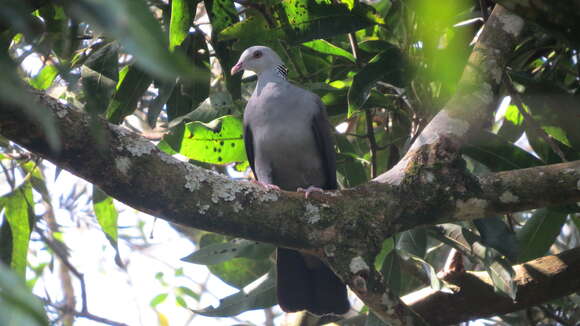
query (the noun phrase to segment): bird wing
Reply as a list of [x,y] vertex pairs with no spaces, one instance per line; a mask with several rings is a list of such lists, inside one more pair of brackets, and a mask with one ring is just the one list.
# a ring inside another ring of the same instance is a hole
[[336,168],[336,155],[334,149],[334,143],[332,137],[332,126],[328,120],[325,106],[317,96],[316,100],[318,109],[313,118],[312,123],[312,128],[317,148],[321,156],[323,163],[323,168],[325,175],[326,183],[323,188],[328,190],[337,189]]

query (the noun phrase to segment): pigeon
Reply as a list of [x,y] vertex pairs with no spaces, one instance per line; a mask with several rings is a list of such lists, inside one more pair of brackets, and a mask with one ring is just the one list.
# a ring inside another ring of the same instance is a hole
[[[259,183],[289,191],[306,190],[306,197],[310,191],[337,189],[335,152],[331,133],[332,127],[328,120],[325,107],[317,95],[292,84],[287,79],[288,70],[276,52],[265,46],[252,46],[244,51],[238,61],[231,69],[232,75],[242,70],[254,71],[257,75],[257,83],[254,91],[247,103],[244,114],[244,138],[246,151],[251,169]],[[350,309],[346,286],[325,263],[316,257],[286,248],[278,248],[276,260],[277,274],[277,301],[284,312],[293,312],[305,310],[317,315],[344,314]]]

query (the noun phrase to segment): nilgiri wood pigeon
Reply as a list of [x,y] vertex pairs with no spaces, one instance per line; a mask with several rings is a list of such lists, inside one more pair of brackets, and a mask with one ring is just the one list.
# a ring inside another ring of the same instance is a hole
[[[258,77],[256,87],[246,106],[244,116],[244,136],[246,151],[251,168],[258,182],[268,186],[273,185],[288,191],[295,191],[300,188],[307,189],[306,195],[314,189],[337,189],[336,162],[331,135],[331,126],[327,118],[325,108],[318,96],[287,81],[287,69],[278,55],[270,48],[263,46],[254,46],[245,50],[237,63],[231,70],[232,75],[241,70],[249,70],[255,72]],[[316,257],[285,248],[277,248],[277,293],[279,306],[286,312],[306,310],[318,315],[346,313],[350,307],[345,284],[337,277],[327,265]]]

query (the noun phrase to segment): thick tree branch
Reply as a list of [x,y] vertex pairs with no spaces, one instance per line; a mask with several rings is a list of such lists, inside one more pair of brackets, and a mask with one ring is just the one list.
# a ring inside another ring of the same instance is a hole
[[[494,109],[503,65],[523,25],[522,20],[498,6],[490,17],[470,59],[457,94],[419,137],[401,163],[387,175],[354,189],[315,194],[306,200],[302,194],[264,189],[248,182],[239,182],[167,156],[146,140],[121,128],[90,117],[38,92],[30,92],[53,116],[61,133],[62,150],[56,154],[50,149],[41,128],[33,124],[18,106],[0,101],[0,134],[77,175],[95,184],[115,198],[137,209],[172,222],[202,229],[304,250],[327,260],[340,277],[382,318],[404,320],[411,315],[402,302],[386,288],[381,275],[371,267],[384,239],[398,232],[422,225],[478,218],[531,208],[572,203],[580,200],[580,161],[559,165],[475,177],[468,172],[458,150],[467,134],[477,131]],[[558,195],[548,196],[541,189],[555,190],[554,184],[558,184]],[[99,136],[105,139],[96,139],[92,132],[96,127],[101,129]],[[521,178],[521,172],[543,177]],[[548,179],[552,184],[545,184],[542,173],[549,174]]]
[[580,45],[578,37],[580,33],[580,2],[576,1],[562,1],[540,0],[532,1],[510,0],[494,0],[506,8],[517,13],[522,17],[540,25],[548,30],[552,33],[563,37],[575,45]]
[[576,248],[557,255],[543,257],[514,267],[516,274],[514,280],[517,286],[517,294],[516,301],[495,292],[487,272],[469,272],[451,276],[447,281],[455,287],[452,293],[446,293],[426,288],[407,295],[403,299],[412,309],[424,316],[429,316],[429,320],[432,325],[443,325],[454,324],[471,319],[482,318],[512,312],[579,291],[580,287],[580,248]]
[[[580,201],[580,161],[534,168],[490,174],[476,178],[467,172],[459,154],[452,154],[456,145],[449,140],[422,147],[417,156],[414,169],[410,171],[399,186],[375,183],[370,183],[357,188],[314,195],[305,201],[303,194],[266,190],[251,183],[234,181],[228,178],[174,159],[159,151],[148,141],[117,126],[109,124],[102,120],[90,120],[89,116],[38,92],[30,92],[32,96],[45,105],[58,124],[57,129],[61,131],[62,150],[58,154],[51,150],[41,129],[29,121],[23,111],[13,105],[0,103],[0,134],[98,186],[117,199],[137,209],[172,222],[225,234],[306,250],[327,260],[337,272],[371,307],[380,310],[385,303],[397,305],[397,298],[382,295],[387,291],[382,285],[382,276],[370,268],[384,238],[391,236],[395,233],[421,225],[478,218],[513,211]],[[98,124],[108,142],[105,146],[91,134],[90,123]],[[360,277],[368,281],[366,288],[354,285]],[[391,306],[390,311],[399,312]]]
[[497,107],[500,86],[507,61],[520,36],[524,26],[524,21],[518,16],[498,5],[487,20],[470,56],[455,94],[451,99],[426,127],[412,145],[410,149],[394,168],[376,178],[375,181],[383,183],[399,184],[405,176],[405,171],[416,156],[419,149],[423,146],[438,142],[441,137],[446,137],[451,139],[459,146],[465,143],[470,136],[480,131],[481,127],[492,118],[492,113]]

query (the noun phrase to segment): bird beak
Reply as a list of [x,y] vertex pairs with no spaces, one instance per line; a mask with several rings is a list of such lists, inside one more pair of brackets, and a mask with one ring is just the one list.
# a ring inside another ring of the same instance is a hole
[[240,71],[241,70],[243,70],[243,62],[240,61],[233,66],[231,70],[231,75],[233,75]]

